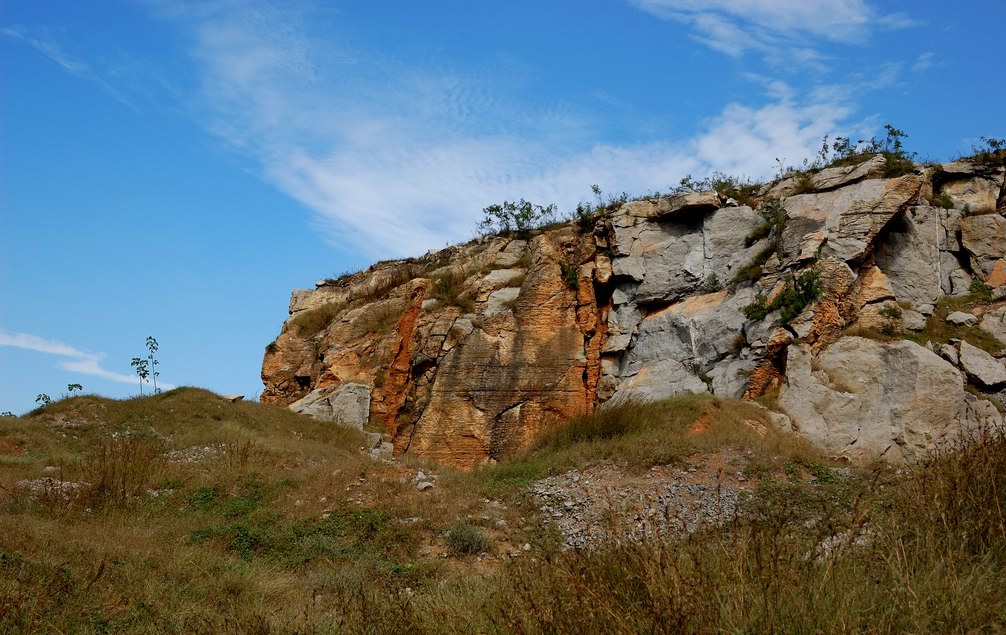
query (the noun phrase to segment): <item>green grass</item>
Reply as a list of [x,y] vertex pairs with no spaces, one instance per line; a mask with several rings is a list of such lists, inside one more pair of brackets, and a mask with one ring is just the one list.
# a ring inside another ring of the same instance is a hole
[[978,296],[946,297],[940,299],[933,314],[927,318],[925,330],[918,332],[893,333],[867,329],[847,329],[846,334],[864,337],[885,342],[895,341],[905,339],[924,346],[928,342],[938,345],[947,343],[954,339],[965,340],[972,345],[994,355],[1006,348],[1006,344],[997,339],[994,335],[977,326],[958,326],[947,322],[946,317],[951,313],[957,311],[969,311],[977,304],[983,302],[983,297],[980,293]]
[[[748,420],[767,423],[765,411],[750,403],[720,399],[707,394],[678,396],[652,404],[629,400],[602,408],[590,414],[576,417],[565,423],[547,428],[538,434],[528,449],[498,464],[480,468],[469,477],[486,483],[500,491],[508,487],[520,487],[540,478],[595,464],[612,463],[633,471],[642,471],[651,466],[684,462],[689,455],[730,446],[750,448],[758,461],[773,462],[797,458],[808,461],[823,460],[822,455],[801,439],[772,430],[763,438],[741,422]],[[706,422],[701,434],[691,431],[693,424],[700,419]]]

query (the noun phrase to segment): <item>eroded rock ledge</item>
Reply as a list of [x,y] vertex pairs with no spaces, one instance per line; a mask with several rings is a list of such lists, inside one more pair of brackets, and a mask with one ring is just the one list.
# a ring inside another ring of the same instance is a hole
[[[943,297],[968,295],[979,279],[998,297],[1006,296],[1006,201],[1003,171],[957,162],[891,179],[880,178],[882,163],[876,158],[856,166],[824,170],[813,176],[812,191],[797,194],[793,179],[770,184],[747,206],[710,191],[623,203],[586,230],[573,224],[541,232],[528,239],[492,237],[430,253],[421,258],[379,263],[364,271],[294,292],[282,333],[265,349],[262,401],[289,405],[296,410],[391,435],[395,453],[411,453],[463,469],[500,458],[524,446],[539,429],[619,398],[658,399],[682,393],[710,392],[734,399],[777,393],[786,425],[834,454],[860,460],[910,461],[968,428],[1004,425],[1002,416],[968,380],[968,373],[938,354],[943,341],[923,341]],[[780,310],[750,320],[742,309],[789,293],[801,272],[814,270],[820,295],[785,324]],[[1005,310],[1002,302],[981,307],[982,326],[1002,336]],[[990,364],[1002,366],[1001,351],[993,351]],[[930,206],[937,197],[954,208]]]

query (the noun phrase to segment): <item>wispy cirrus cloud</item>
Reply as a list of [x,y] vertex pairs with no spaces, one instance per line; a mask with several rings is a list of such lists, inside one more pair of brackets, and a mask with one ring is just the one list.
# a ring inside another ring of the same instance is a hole
[[[686,174],[703,175],[716,170],[757,178],[770,175],[776,156],[796,162],[813,154],[823,134],[839,131],[853,110],[846,100],[804,94],[780,82],[772,82],[758,105],[731,102],[689,134],[673,138],[661,134],[648,143],[598,143],[604,124],[576,106],[523,99],[509,82],[505,86],[488,79],[507,69],[460,70],[435,63],[413,64],[358,50],[328,33],[314,29],[307,9],[278,8],[266,1],[196,2],[145,0],[155,17],[173,25],[182,36],[195,80],[183,110],[214,136],[257,163],[262,178],[312,211],[317,228],[334,244],[367,258],[412,255],[472,236],[483,207],[491,203],[523,197],[569,210],[588,196],[594,182],[611,191],[642,192],[667,189]],[[679,2],[676,10],[693,12],[700,30],[714,14],[697,10],[699,3]],[[832,21],[851,38],[856,11]],[[767,23],[780,12],[747,8],[752,20]],[[722,22],[722,40],[734,38],[741,22]],[[725,12],[732,3],[721,0],[711,5]],[[797,29],[794,17],[782,31]],[[72,62],[66,71],[81,72]]]
[[844,103],[804,103],[789,93],[760,108],[731,104],[705,124],[697,135],[680,139],[658,139],[649,144],[619,145],[584,142],[597,136],[591,118],[566,105],[518,103],[481,78],[450,69],[425,70],[396,62],[392,64],[312,33],[302,15],[276,12],[267,4],[182,5],[155,3],[155,10],[186,32],[199,77],[199,120],[216,135],[259,162],[265,179],[315,212],[317,225],[333,243],[378,256],[414,254],[471,236],[481,209],[489,203],[524,197],[570,209],[587,196],[592,182],[616,191],[664,190],[685,175],[721,170],[755,177],[766,176],[776,156],[809,157],[822,135],[833,130],[851,111]]
[[804,0],[628,0],[641,9],[659,17],[683,23],[694,28],[693,37],[699,42],[728,55],[738,57],[748,50],[756,50],[775,62],[818,64],[825,58],[817,49],[819,43],[863,44],[878,30],[906,28],[917,24],[913,19],[902,13],[883,14],[865,0],[818,0],[811,2]]
[[97,71],[89,64],[80,58],[69,53],[55,40],[45,28],[28,29],[22,25],[13,25],[6,27],[0,28],[0,34],[17,41],[24,43],[54,62],[65,71],[80,78],[96,83],[116,99],[124,104],[132,106],[132,102],[125,94],[110,83]]
[[[0,346],[7,346],[65,358],[56,362],[58,367],[67,371],[100,378],[121,383],[134,384],[138,381],[136,375],[128,375],[111,371],[101,366],[104,354],[88,352],[56,340],[52,340],[26,333],[8,332],[0,327]],[[176,386],[167,383],[159,382],[158,386],[165,389],[171,389]]]

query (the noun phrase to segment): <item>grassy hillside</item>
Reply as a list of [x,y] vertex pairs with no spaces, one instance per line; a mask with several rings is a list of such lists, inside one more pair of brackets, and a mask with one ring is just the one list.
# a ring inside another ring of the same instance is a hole
[[[903,471],[838,469],[805,445],[771,428],[758,407],[700,396],[647,405],[628,403],[552,430],[521,455],[467,474],[405,461],[374,461],[361,451],[361,434],[256,403],[231,403],[201,389],[183,389],[122,402],[84,396],[59,402],[21,418],[0,418],[0,632],[302,632],[485,632],[880,631],[944,632],[1006,629],[1006,441],[1001,437],[976,438],[922,466]],[[742,507],[728,522],[686,536],[616,542],[597,550],[568,550],[527,490],[540,479],[606,465],[635,479],[666,463],[718,483],[729,469],[702,460],[716,452],[736,458],[751,487]],[[421,493],[415,485],[419,470],[436,485]]]

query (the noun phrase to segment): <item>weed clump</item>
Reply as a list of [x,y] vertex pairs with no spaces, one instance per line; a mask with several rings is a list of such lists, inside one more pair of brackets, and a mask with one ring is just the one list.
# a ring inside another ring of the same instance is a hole
[[567,288],[573,291],[577,291],[579,288],[579,272],[578,268],[575,264],[564,262],[560,262],[561,275],[563,282]]
[[796,277],[790,276],[785,287],[770,303],[762,293],[757,295],[755,301],[741,309],[747,318],[753,320],[761,320],[774,311],[779,310],[781,323],[788,324],[802,312],[806,306],[818,299],[821,293],[818,283],[820,271],[816,268],[806,270]]
[[346,309],[345,305],[341,303],[328,303],[302,311],[290,319],[287,323],[286,328],[302,338],[311,338],[323,330],[341,313]]
[[952,198],[946,192],[938,194],[934,194],[929,200],[930,205],[940,208],[947,209],[952,209],[954,206]]
[[455,306],[461,309],[463,313],[470,313],[474,311],[475,301],[472,296],[464,291],[464,281],[463,274],[457,274],[452,271],[448,271],[434,280],[432,295],[442,306]]

